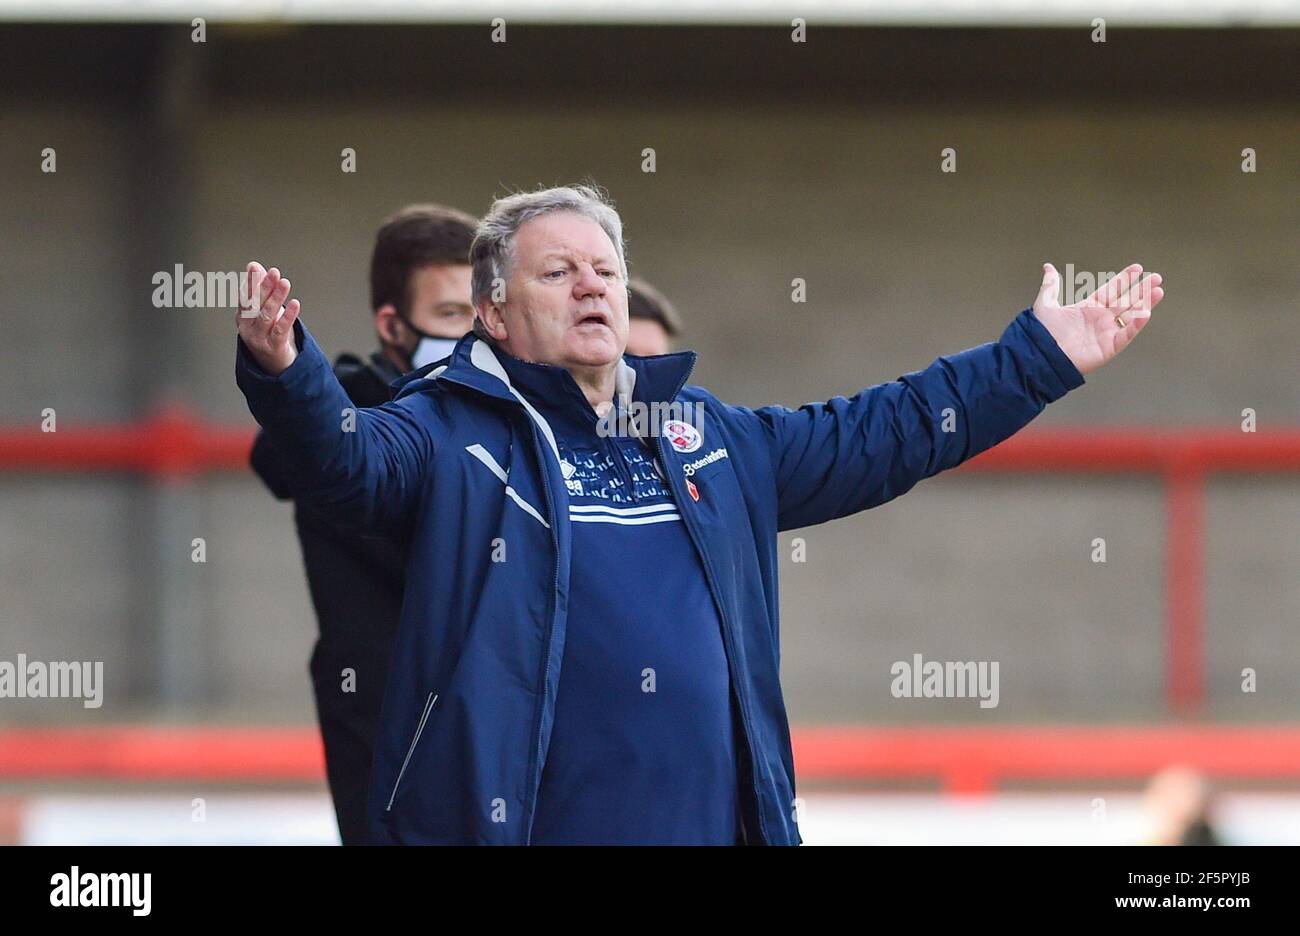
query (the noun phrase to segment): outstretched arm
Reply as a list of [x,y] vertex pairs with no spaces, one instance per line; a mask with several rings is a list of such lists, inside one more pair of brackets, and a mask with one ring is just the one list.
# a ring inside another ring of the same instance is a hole
[[237,314],[239,335],[236,359],[236,380],[283,468],[282,481],[296,499],[313,507],[335,522],[391,532],[411,519],[433,451],[426,412],[427,400],[419,396],[373,408],[355,408],[316,342],[299,319],[300,305],[296,299],[287,301],[290,284],[274,267],[268,272],[255,262],[248,266],[251,302]]
[[824,522],[887,502],[927,478],[999,443],[1027,424],[1047,405],[1083,383],[1083,376],[1119,354],[1145,325],[1163,295],[1158,273],[1143,279],[1140,265],[1133,264],[1081,302],[1064,307],[1055,299],[1060,276],[1047,264],[1037,300],[1011,323],[998,341],[940,358],[925,369],[864,390],[850,398],[840,397],[798,408],[768,407],[756,411],[768,439],[776,479],[780,529],[784,530]]

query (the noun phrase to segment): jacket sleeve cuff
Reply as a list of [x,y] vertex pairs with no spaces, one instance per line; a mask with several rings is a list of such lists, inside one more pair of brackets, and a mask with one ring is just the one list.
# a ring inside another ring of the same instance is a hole
[[1023,310],[1011,324],[1003,337],[1004,341],[1014,336],[1021,339],[1015,344],[1035,352],[1040,366],[1033,368],[1031,374],[1049,402],[1053,402],[1085,383],[1084,377],[1032,311],[1032,307]]
[[280,399],[290,396],[310,383],[321,366],[328,368],[329,364],[322,350],[299,318],[293,326],[298,353],[293,363],[277,376],[272,376],[262,369],[241,339],[237,337],[236,368],[237,383],[246,394]]

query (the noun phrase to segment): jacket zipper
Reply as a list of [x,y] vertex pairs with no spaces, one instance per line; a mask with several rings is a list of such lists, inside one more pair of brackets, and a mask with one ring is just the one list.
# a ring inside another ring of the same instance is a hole
[[391,811],[396,794],[424,728],[430,712],[438,697],[437,695],[430,693],[414,736],[409,747],[393,788],[385,811]]
[[[680,513],[704,567],[705,577],[720,618],[728,657],[729,677],[735,689],[740,709],[742,722],[751,759],[751,784],[755,799],[755,810],[762,838],[765,843],[772,841],[767,832],[760,792],[757,785],[759,774],[759,759],[754,740],[747,695],[732,671],[736,658],[733,636],[723,604],[720,600],[711,563],[695,525],[695,518],[690,510],[682,509]],[[667,459],[665,437],[659,434],[656,438],[665,474],[674,476],[667,481],[679,503],[684,502],[679,487],[680,480],[669,469],[670,463]],[[674,401],[692,372],[688,371],[677,388],[669,399]],[[749,838],[746,831],[746,845]]]
[[[540,761],[541,725],[546,699],[546,689],[550,674],[550,650],[553,639],[554,623],[558,591],[559,549],[557,527],[557,517],[554,507],[549,482],[549,470],[538,427],[516,400],[509,400],[515,409],[516,417],[525,419],[531,428],[534,447],[542,473],[543,488],[553,547],[553,581],[548,612],[546,637],[542,659],[542,695],[534,721],[534,746],[530,755],[529,772],[537,775],[537,783],[530,782],[532,790],[526,803],[525,828],[525,845],[530,844],[537,794],[540,787],[541,766]],[[445,378],[450,382],[495,399],[480,389],[453,378]]]
[[[550,673],[550,658],[558,591],[559,546],[557,529],[558,519],[553,503],[549,482],[549,468],[536,423],[528,417],[536,452],[542,472],[543,488],[553,547],[553,583],[548,610],[547,627],[542,663],[541,700],[534,720],[534,744],[529,766],[531,793],[527,803],[525,819],[525,845],[531,844],[532,827],[536,809],[537,796],[540,788],[542,764],[540,754],[542,717],[545,709]],[[532,774],[536,774],[536,782],[532,782]]]
[[[695,519],[689,510],[684,509],[680,512],[703,563],[706,579],[721,621],[728,656],[729,672],[740,706],[741,716],[751,760],[751,777],[760,832],[765,842],[770,842],[763,814],[761,795],[757,786],[759,774],[759,759],[750,718],[747,695],[734,673],[736,654],[731,628],[717,590],[711,562],[701,544],[701,539],[695,526]],[[682,501],[681,494],[677,490],[677,481],[675,477],[670,483],[678,500]],[[668,463],[664,453],[664,437],[660,436],[661,457],[667,467]]]

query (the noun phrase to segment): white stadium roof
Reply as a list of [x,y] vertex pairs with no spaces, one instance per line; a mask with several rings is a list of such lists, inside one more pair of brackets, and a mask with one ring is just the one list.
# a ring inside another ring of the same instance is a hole
[[508,22],[596,24],[638,23],[784,25],[801,16],[809,25],[948,26],[1078,26],[1086,29],[1095,17],[1107,19],[1107,26],[1300,26],[1300,0],[806,0],[518,0],[212,0],[0,0],[0,21],[188,22],[199,16],[210,22],[330,22],[489,23],[498,16]]

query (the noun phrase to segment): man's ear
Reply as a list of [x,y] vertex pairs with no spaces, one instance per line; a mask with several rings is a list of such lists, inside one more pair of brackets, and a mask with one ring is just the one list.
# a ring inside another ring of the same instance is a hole
[[403,327],[399,316],[394,305],[390,303],[381,306],[375,310],[375,329],[381,343],[390,346],[401,346]]
[[483,323],[488,334],[497,342],[505,341],[508,337],[504,316],[499,305],[483,298],[477,306],[477,315]]

